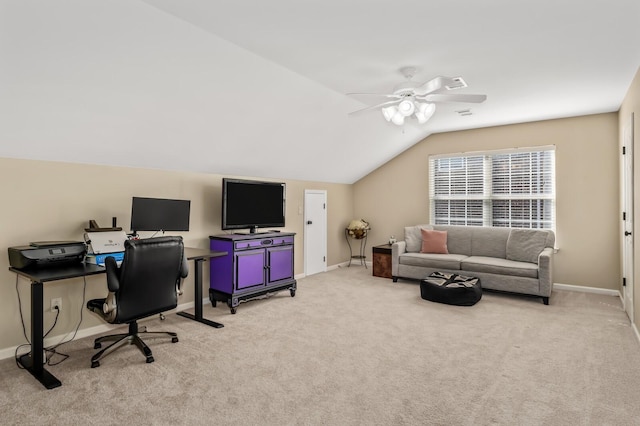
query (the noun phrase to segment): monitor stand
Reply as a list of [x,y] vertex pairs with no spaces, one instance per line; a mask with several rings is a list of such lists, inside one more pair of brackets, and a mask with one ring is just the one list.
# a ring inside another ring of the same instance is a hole
[[258,235],[271,233],[273,231],[270,231],[258,232],[258,226],[254,226],[250,228],[249,227],[249,232],[238,232],[235,234],[242,235]]

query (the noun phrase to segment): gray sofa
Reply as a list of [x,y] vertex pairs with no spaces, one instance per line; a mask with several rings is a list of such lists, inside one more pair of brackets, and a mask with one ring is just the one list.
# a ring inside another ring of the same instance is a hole
[[[542,297],[544,304],[548,305],[553,285],[553,261],[555,234],[549,230],[520,229],[512,228],[437,225],[418,225],[405,228],[405,240],[392,244],[392,278],[395,283],[400,278],[420,280],[437,271],[479,277],[482,288],[538,296]],[[422,243],[421,229],[446,231],[446,244],[449,254],[421,253]]]

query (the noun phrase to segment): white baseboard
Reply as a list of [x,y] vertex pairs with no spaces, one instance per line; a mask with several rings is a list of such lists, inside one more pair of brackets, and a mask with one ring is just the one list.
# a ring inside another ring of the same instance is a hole
[[[108,332],[118,327],[122,327],[121,324],[116,325],[105,323],[96,326],[78,330],[77,334],[75,335],[74,340],[95,335],[106,332]],[[44,340],[44,346],[47,347],[59,344],[60,342],[68,340],[73,336],[74,330],[71,331],[64,334],[49,337]],[[10,358],[15,356],[15,352],[18,346],[14,346],[8,348],[0,349],[0,360]],[[187,303],[181,304],[175,309],[165,313],[169,314],[184,310],[189,309],[194,307],[194,302],[189,302]],[[208,297],[203,299],[203,303],[208,303],[209,301]],[[19,353],[22,354],[27,352],[25,346],[25,350]],[[141,320],[142,323],[145,320]]]
[[631,323],[632,328],[639,344],[640,344],[640,332],[634,323]]
[[[349,266],[349,262],[348,261],[336,264],[327,266],[327,267],[325,272],[327,272],[338,269],[340,268]],[[306,272],[302,274],[297,275],[293,278],[297,279],[301,279],[306,277]]]
[[348,261],[346,262],[344,262],[330,266],[327,269],[327,271],[335,270],[339,268],[346,267],[350,264],[349,263]]
[[558,290],[579,292],[592,293],[596,294],[612,296],[617,297],[621,297],[621,293],[617,290],[597,288],[593,287],[581,286],[565,284],[558,283],[554,283],[553,288]]

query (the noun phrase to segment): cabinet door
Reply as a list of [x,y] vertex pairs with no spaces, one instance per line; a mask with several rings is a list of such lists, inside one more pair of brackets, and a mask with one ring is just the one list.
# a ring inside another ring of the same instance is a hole
[[284,246],[282,247],[275,247],[267,249],[268,263],[268,273],[267,282],[268,284],[274,282],[292,278],[293,276],[293,246]]
[[263,286],[265,282],[265,250],[261,249],[259,250],[253,250],[237,252],[235,255],[235,266],[236,264],[235,279],[236,289],[239,290],[257,286]]

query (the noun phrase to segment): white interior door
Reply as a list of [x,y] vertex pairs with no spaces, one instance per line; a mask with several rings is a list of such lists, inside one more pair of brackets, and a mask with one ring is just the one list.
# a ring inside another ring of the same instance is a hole
[[633,229],[634,206],[633,187],[633,122],[634,118],[632,113],[630,120],[624,125],[623,132],[623,177],[622,188],[623,192],[622,196],[623,202],[623,235],[622,239],[623,261],[623,279],[625,284],[623,287],[623,298],[624,308],[631,321],[634,322],[633,299],[633,276],[634,272],[633,263],[634,240]]
[[304,213],[304,221],[305,225],[304,240],[305,275],[310,275],[326,271],[327,241],[327,192],[323,190],[305,190]]

